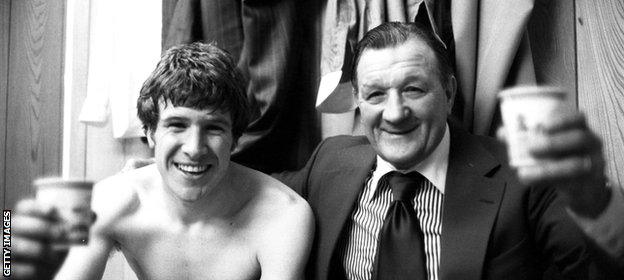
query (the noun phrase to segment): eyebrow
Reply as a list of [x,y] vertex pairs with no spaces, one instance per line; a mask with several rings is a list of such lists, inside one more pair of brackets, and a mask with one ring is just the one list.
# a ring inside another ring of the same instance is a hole
[[181,121],[189,119],[187,117],[172,115],[173,116],[168,116],[162,119],[163,122],[174,121]]
[[[214,117],[214,115],[208,114],[206,114],[207,118],[202,119],[201,122],[205,122],[221,124],[226,125],[231,125],[231,121],[230,121],[226,118],[221,116],[219,117]],[[168,116],[162,119],[162,122],[187,121],[190,119],[188,117],[176,115],[174,114],[175,115]]]
[[[403,80],[403,82],[399,85],[403,86],[409,83],[416,82],[421,82],[419,83],[427,84],[427,82],[423,79],[423,75],[415,73],[414,73],[407,75]],[[385,84],[378,81],[381,79],[374,79],[371,81],[366,83],[362,83],[362,89],[375,89],[386,88]]]

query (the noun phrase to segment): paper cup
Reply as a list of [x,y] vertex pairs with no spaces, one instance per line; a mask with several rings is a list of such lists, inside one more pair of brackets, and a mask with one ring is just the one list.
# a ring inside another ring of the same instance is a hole
[[58,221],[58,226],[62,234],[60,239],[52,242],[54,246],[85,245],[88,243],[89,229],[92,221],[91,202],[91,195],[93,182],[80,179],[52,178],[42,178],[34,181],[34,185],[36,189],[36,200],[40,203],[52,206],[56,210]]
[[544,86],[520,86],[503,90],[498,94],[501,101],[501,113],[506,132],[506,141],[507,141],[510,165],[516,167],[539,165],[539,161],[532,156],[529,152],[526,144],[528,139],[537,134],[542,133],[544,122],[554,116],[562,114],[569,114],[574,111],[574,107],[571,103],[567,92],[561,88]]

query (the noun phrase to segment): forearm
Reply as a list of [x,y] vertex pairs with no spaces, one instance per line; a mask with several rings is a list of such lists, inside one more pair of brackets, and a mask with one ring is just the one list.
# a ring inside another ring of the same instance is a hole
[[588,237],[591,240],[603,251],[622,269],[624,269],[624,223],[622,219],[624,216],[624,196],[621,187],[612,187],[610,199],[605,209],[598,215],[594,217],[589,217],[581,215],[572,209],[568,211],[574,220]]
[[69,255],[54,279],[57,280],[82,280],[101,279],[112,247],[108,241],[98,240],[91,239],[89,245],[84,247],[75,247],[70,250]]
[[570,188],[567,190],[572,193],[568,196],[570,197],[569,206],[570,210],[579,216],[587,218],[595,218],[605,211],[611,200],[612,196],[612,188],[607,185],[606,180],[604,176],[600,176],[596,178],[586,178],[580,179],[575,183],[584,185],[582,187]]

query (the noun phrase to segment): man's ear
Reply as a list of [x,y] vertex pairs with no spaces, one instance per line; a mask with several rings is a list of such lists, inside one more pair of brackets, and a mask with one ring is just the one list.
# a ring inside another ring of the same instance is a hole
[[154,135],[154,131],[151,129],[146,129],[145,132],[149,148],[153,149],[155,146]]
[[451,75],[448,80],[446,87],[447,104],[448,108],[448,112],[449,116],[451,114],[457,90],[457,83],[455,78],[454,75]]

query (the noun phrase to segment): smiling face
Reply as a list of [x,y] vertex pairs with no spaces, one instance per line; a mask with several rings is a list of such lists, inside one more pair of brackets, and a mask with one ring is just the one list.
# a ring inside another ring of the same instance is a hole
[[394,47],[379,49],[366,49],[361,55],[357,68],[357,94],[362,123],[367,137],[377,154],[397,168],[406,169],[413,167],[433,152],[443,137],[447,118],[451,111],[455,89],[455,80],[451,77],[446,88],[442,85],[435,56],[431,48],[418,39],[411,39]]
[[185,107],[176,107],[170,104],[160,103],[159,108],[160,115],[155,131],[149,131],[148,141],[154,149],[156,164],[163,180],[166,191],[181,200],[189,202],[196,201],[217,186],[229,168],[230,154],[233,143],[231,118],[229,113],[216,110],[201,110]]

